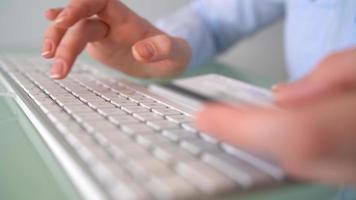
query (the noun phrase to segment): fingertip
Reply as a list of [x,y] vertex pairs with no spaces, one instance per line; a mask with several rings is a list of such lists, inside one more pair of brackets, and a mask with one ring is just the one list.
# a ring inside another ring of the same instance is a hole
[[50,77],[54,79],[64,79],[66,77],[66,73],[68,70],[68,66],[64,60],[60,58],[56,58],[53,63],[50,73]]
[[195,118],[196,124],[199,128],[201,130],[207,132],[214,132],[214,124],[216,117],[217,117],[216,112],[222,106],[214,103],[209,103],[211,104],[205,104],[200,110],[200,111],[195,114]]
[[41,56],[48,59],[53,57],[53,56],[55,49],[55,45],[53,41],[49,39],[45,39],[43,46],[43,48]]
[[205,109],[202,110],[195,114],[195,122],[197,126],[199,129],[200,130],[204,132],[211,132],[211,127],[209,125],[210,119],[210,114],[209,110]]
[[51,57],[51,52],[50,51],[46,51],[41,54],[41,55],[43,58],[50,59]]

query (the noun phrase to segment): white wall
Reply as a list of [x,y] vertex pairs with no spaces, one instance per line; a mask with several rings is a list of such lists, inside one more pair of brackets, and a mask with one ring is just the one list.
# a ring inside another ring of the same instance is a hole
[[[38,49],[39,51],[43,32],[48,22],[42,16],[46,8],[63,5],[68,1],[64,0],[0,0],[0,51],[5,51],[8,49]],[[218,58],[222,61],[250,73],[259,75],[263,75],[278,80],[282,80],[286,78],[283,57],[282,28],[282,22],[260,33],[253,37],[248,39],[240,44],[225,55]],[[128,5],[143,16],[153,21],[154,20],[170,13],[180,6],[190,1],[188,0],[124,0]]]

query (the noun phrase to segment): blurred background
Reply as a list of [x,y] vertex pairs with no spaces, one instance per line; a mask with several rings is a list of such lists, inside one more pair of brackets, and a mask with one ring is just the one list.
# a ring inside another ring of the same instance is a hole
[[[0,0],[0,51],[37,51],[39,55],[43,33],[48,23],[43,16],[44,11],[48,8],[62,6],[66,4],[68,0]],[[225,54],[219,57],[219,61],[228,64],[228,65],[251,75],[262,76],[273,80],[280,81],[287,79],[283,50],[283,23],[282,21],[269,28],[249,38],[242,42]],[[190,0],[123,0],[130,7],[141,15],[152,21],[170,14],[180,7],[190,2]]]

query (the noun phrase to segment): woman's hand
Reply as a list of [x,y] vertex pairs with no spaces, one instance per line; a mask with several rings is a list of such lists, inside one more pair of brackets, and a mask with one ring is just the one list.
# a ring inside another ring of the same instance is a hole
[[335,53],[329,56],[318,65],[315,70],[304,78],[296,82],[289,84],[281,84],[274,87],[274,90],[278,104],[282,105],[299,104],[307,103],[314,100],[321,99],[328,96],[336,94],[340,92],[345,92],[356,89],[356,48],[352,48],[347,50]]
[[53,21],[52,25],[47,29],[45,35],[42,55],[46,58],[53,58],[54,62],[51,72],[52,77],[58,79],[62,79],[66,77],[79,54],[86,47],[89,53],[92,57],[109,66],[122,71],[130,75],[145,78],[155,78],[176,76],[182,72],[189,63],[191,59],[191,50],[186,41],[180,38],[172,37],[159,30],[147,21],[136,14],[119,1],[115,0],[71,0],[68,6],[64,8],[57,8],[48,10],[45,14],[48,19]]
[[207,105],[197,116],[197,124],[200,129],[217,137],[226,142],[254,152],[264,154],[273,158],[281,164],[286,170],[291,175],[298,179],[337,184],[356,184],[356,91],[349,94],[340,94],[336,96],[326,98],[306,105],[302,105],[286,107],[283,111],[275,109],[247,107],[238,108],[221,105]]
[[266,154],[276,159],[289,173],[297,178],[337,184],[356,184],[356,48],[333,54],[328,57],[307,77],[297,82],[285,85],[280,85],[275,88],[277,103],[283,110],[263,108],[239,108],[220,105],[207,105],[205,109],[197,115],[197,124],[203,130],[211,133],[225,141],[247,149]]

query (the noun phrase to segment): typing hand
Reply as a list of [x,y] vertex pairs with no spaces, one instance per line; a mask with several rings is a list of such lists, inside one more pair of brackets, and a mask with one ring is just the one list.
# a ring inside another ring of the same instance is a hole
[[354,185],[356,181],[356,94],[355,91],[351,93],[341,93],[334,96],[330,96],[321,100],[316,100],[308,104],[288,106],[283,111],[274,109],[247,107],[239,108],[215,104],[206,106],[197,116],[197,124],[199,128],[206,132],[210,133],[228,143],[249,150],[270,156],[280,163],[289,174],[297,179],[304,180],[343,185],[344,184]]
[[335,53],[323,60],[313,72],[301,80],[290,84],[282,84],[275,87],[274,90],[277,100],[280,105],[293,104],[302,104],[311,101],[329,96],[336,93],[348,91],[356,89],[356,48],[355,48]]
[[288,85],[279,85],[275,90],[278,104],[283,107],[283,111],[265,108],[245,107],[241,108],[218,105],[208,105],[197,116],[197,124],[203,130],[211,133],[225,141],[247,149],[270,155],[280,162],[289,173],[297,178],[337,184],[356,184],[356,178],[356,82],[356,49],[351,49],[328,56],[313,72],[304,79]]
[[45,32],[44,42],[42,55],[46,58],[54,58],[53,66],[51,70],[51,77],[58,79],[62,79],[66,77],[79,54],[86,48],[89,53],[92,57],[109,66],[122,71],[130,75],[145,78],[155,78],[175,76],[182,72],[191,59],[191,51],[189,46],[185,40],[170,36],[159,30],[147,21],[136,14],[119,1],[115,0],[71,0],[68,6],[64,8],[57,8],[48,10],[45,14],[48,19],[53,21],[52,25]]

